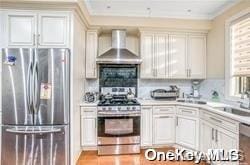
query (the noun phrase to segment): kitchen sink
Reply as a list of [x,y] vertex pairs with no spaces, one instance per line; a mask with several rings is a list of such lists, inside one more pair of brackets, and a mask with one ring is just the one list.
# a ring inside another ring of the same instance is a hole
[[229,113],[241,116],[250,117],[250,109],[248,113],[247,109],[246,111],[239,109],[231,107],[225,107],[223,108],[217,108],[219,109]]
[[177,100],[177,102],[189,103],[196,104],[207,104],[207,102],[206,101],[196,100]]

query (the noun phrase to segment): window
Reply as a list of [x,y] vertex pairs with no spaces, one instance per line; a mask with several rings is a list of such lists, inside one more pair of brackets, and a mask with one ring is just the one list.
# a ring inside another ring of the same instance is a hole
[[238,17],[231,18],[228,22],[227,20],[226,29],[227,34],[226,40],[227,44],[226,49],[226,57],[229,58],[226,62],[227,67],[226,68],[226,96],[229,98],[238,98],[242,95],[241,94],[248,90],[250,90],[250,13],[249,11],[245,13],[244,12],[237,16]]

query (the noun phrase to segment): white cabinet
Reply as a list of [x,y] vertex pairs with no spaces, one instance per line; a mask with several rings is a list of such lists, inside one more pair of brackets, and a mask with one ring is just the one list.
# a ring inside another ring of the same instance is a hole
[[154,78],[155,74],[155,67],[154,50],[154,34],[148,33],[146,33],[141,35],[141,55],[142,61],[140,73],[140,77],[143,78]]
[[188,70],[189,68],[188,73],[189,77],[197,79],[201,79],[206,77],[206,37],[203,35],[189,35],[188,40]]
[[158,78],[167,78],[168,76],[168,63],[169,65],[168,58],[168,35],[161,34],[157,34],[155,37],[155,54],[154,58],[155,62],[155,77]]
[[86,118],[82,117],[81,123],[82,129],[82,146],[95,146],[97,144],[96,141],[96,119],[94,118]]
[[193,149],[198,149],[199,141],[199,123],[197,118],[190,117],[184,116],[182,116],[178,115],[176,119],[176,143],[185,147],[187,147]]
[[97,31],[93,30],[88,30],[86,36],[86,78],[92,79],[97,78],[97,68],[96,59],[98,52],[97,53],[98,43],[98,35]]
[[81,145],[84,147],[95,147],[97,144],[97,118],[96,111],[97,111],[96,107],[81,107]]
[[187,76],[187,36],[183,34],[174,34],[169,36],[170,39],[169,44],[169,52],[170,56],[169,58],[170,74],[169,74],[171,78],[186,78]]
[[152,112],[153,110],[151,106],[142,106],[141,111],[141,146],[144,147],[148,146],[152,146],[152,125],[153,127],[152,118]]
[[175,115],[155,115],[153,118],[153,143],[154,145],[158,145],[162,144],[162,145],[171,143],[175,143]]
[[[217,126],[209,122],[202,120],[201,119],[200,142],[200,150],[206,153],[208,152],[208,149],[224,149],[225,153],[226,152],[232,149],[238,149],[239,147],[239,143],[238,145],[239,138],[238,140],[239,135],[229,131],[223,128]],[[222,164],[220,163],[227,164],[231,164],[229,165],[236,164],[238,163],[236,162],[223,162],[217,161],[214,163],[218,164]]]
[[169,35],[165,34],[141,33],[141,57],[142,58],[141,71],[140,77],[146,79],[160,79],[167,78],[168,76],[168,36]]
[[69,40],[70,32],[69,28],[70,16],[67,12],[46,12],[46,14],[42,12],[4,12],[5,32],[5,37],[7,42],[5,46],[14,47],[43,47],[41,48],[52,47],[60,48],[63,47],[69,47]]
[[202,79],[206,78],[206,38],[205,34],[180,33],[168,32],[161,33],[153,32],[144,32],[144,30],[141,34],[141,56],[142,60],[141,69],[141,78],[148,79],[164,79],[168,78],[173,79]]
[[205,121],[201,120],[200,125],[200,151],[205,152],[203,153],[207,153],[208,151],[208,149],[212,149],[216,148],[215,141],[214,143],[215,135],[215,131],[214,133],[215,129],[214,130],[213,125]]
[[52,46],[50,45],[56,46],[60,46],[58,47],[64,46],[64,47],[68,45],[69,37],[69,16],[66,14],[39,14],[38,25],[38,45],[45,46]]
[[37,29],[36,30],[37,24],[36,26],[37,18],[36,14],[29,12],[23,12],[21,13],[6,13],[4,20],[6,21],[6,25],[5,28],[7,31],[6,35],[7,40],[7,44],[10,46],[20,46],[18,45],[25,46],[35,46],[36,42],[35,38]]

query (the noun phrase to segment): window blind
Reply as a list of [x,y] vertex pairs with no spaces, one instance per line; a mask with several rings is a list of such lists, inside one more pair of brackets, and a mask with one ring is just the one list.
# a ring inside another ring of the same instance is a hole
[[250,15],[248,14],[247,16],[233,24],[231,30],[232,38],[231,42],[232,64],[233,76],[242,77],[240,76],[245,76],[249,77],[250,75]]

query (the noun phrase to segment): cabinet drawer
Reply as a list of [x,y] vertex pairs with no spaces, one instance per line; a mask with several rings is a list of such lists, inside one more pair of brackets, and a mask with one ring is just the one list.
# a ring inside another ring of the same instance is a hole
[[175,106],[154,106],[153,109],[153,114],[164,114],[175,113]]
[[97,117],[97,108],[95,107],[81,107],[81,113],[82,117],[95,117],[93,118]]
[[183,115],[186,116],[195,116],[193,117],[198,116],[198,113],[199,109],[197,108],[187,107],[177,106],[177,114]]
[[225,118],[219,115],[210,113],[206,111],[202,111],[202,113],[201,118],[214,124],[220,127],[222,127],[234,133],[237,133],[238,135],[239,126],[238,122],[237,122],[233,120],[231,120],[227,118]]

